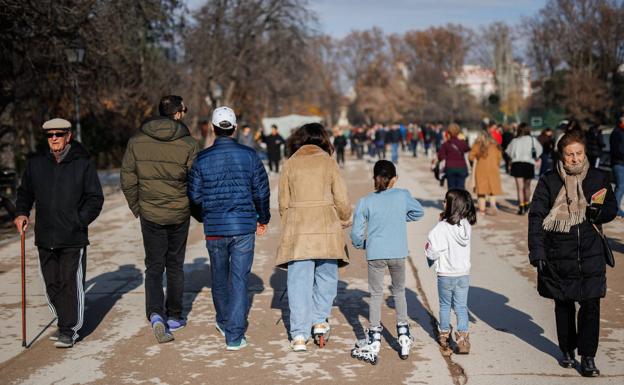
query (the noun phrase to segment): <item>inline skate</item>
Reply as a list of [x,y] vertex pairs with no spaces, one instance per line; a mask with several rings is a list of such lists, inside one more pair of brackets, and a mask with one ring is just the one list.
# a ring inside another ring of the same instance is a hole
[[331,329],[329,324],[327,321],[313,325],[313,336],[314,342],[320,347],[318,348],[323,348],[328,341],[330,336],[330,331]]
[[413,338],[410,333],[409,326],[407,322],[402,322],[397,324],[397,339],[400,346],[400,351],[399,355],[401,359],[405,360],[409,357],[409,353],[413,342]]
[[378,357],[381,345],[381,333],[384,327],[380,326],[372,327],[367,330],[365,339],[356,342],[356,346],[352,349],[351,354],[352,357],[373,364],[371,365],[376,365],[378,361]]

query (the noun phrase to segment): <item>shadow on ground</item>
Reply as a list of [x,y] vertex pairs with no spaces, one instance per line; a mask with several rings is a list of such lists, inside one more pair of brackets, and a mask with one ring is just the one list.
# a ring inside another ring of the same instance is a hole
[[[538,350],[557,358],[560,354],[558,346],[547,338],[543,336],[544,329],[532,320],[530,315],[508,305],[509,299],[508,297],[484,288],[471,286],[468,298],[468,307],[472,313],[492,328],[502,332],[512,334],[526,343]],[[554,304],[553,306],[553,323],[554,321]]]
[[[184,264],[185,282],[184,311],[183,311],[185,318],[192,311],[195,301],[204,288],[211,288],[212,281],[211,276],[211,271],[208,257],[197,257],[190,263]],[[251,309],[255,295],[264,291],[264,284],[261,278],[252,272],[249,276],[248,285],[249,306],[247,312]]]
[[85,316],[85,322],[83,327],[80,331],[80,339],[83,339],[90,335],[99,325],[117,302],[125,294],[139,287],[143,281],[142,271],[138,269],[135,265],[128,264],[119,266],[116,271],[108,272],[99,275],[87,281],[85,287],[90,290],[85,296],[86,301]]

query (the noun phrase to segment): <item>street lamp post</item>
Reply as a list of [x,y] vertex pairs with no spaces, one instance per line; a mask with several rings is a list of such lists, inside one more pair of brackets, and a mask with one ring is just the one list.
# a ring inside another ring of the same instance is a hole
[[216,103],[215,109],[216,108],[220,106],[221,96],[222,98],[223,91],[222,87],[217,83],[214,88],[213,95],[215,99]]
[[68,61],[73,67],[73,83],[75,94],[75,109],[76,131],[76,138],[78,142],[82,142],[81,134],[80,115],[79,87],[78,78],[78,70],[77,66],[82,63],[84,59],[85,49],[80,45],[75,45],[65,49],[65,53]]

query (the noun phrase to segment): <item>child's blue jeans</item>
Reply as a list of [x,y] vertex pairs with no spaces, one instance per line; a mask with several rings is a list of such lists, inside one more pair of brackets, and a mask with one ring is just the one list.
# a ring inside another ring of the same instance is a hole
[[452,307],[457,317],[457,330],[460,332],[467,332],[469,325],[467,302],[469,287],[469,275],[451,277],[447,276],[438,276],[438,289],[440,310],[439,311],[439,329],[442,331],[450,331],[450,313]]

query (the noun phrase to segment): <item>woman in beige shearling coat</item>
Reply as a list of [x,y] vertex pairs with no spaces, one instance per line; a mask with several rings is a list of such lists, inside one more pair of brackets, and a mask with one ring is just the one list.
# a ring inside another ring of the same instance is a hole
[[285,164],[279,181],[279,209],[282,220],[281,240],[275,265],[288,268],[287,288],[290,313],[290,327],[291,345],[294,351],[304,351],[312,328],[316,343],[322,345],[329,333],[328,319],[333,301],[337,293],[338,267],[349,264],[342,227],[350,224],[352,211],[344,181],[340,175],[337,163],[331,156],[333,150],[327,133],[321,124],[314,123],[304,125],[295,132],[289,140],[288,146],[291,157]]

